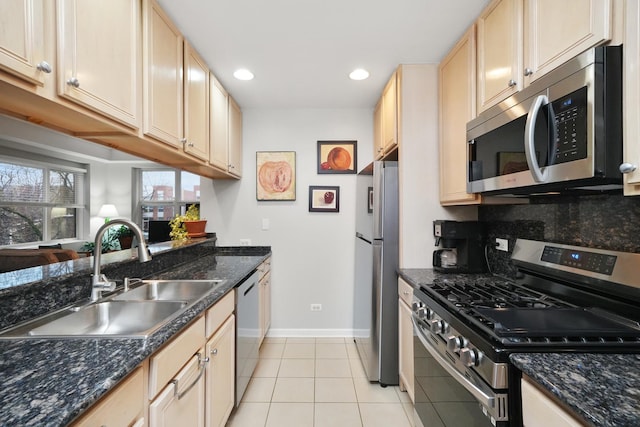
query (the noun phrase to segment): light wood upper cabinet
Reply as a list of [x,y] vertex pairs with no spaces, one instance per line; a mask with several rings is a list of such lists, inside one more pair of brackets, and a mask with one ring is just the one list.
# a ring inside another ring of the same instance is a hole
[[143,98],[144,102],[143,115],[143,130],[144,134],[176,147],[182,147],[184,113],[183,108],[183,36],[159,6],[155,0],[143,0]]
[[524,0],[524,63],[525,85],[538,78],[589,48],[603,43],[611,38],[612,6],[611,0]]
[[240,108],[233,98],[229,96],[228,118],[229,122],[228,126],[229,132],[229,164],[228,169],[229,173],[237,177],[242,177],[242,153],[243,129],[242,112]]
[[210,136],[211,140],[210,149],[210,163],[216,167],[224,171],[228,171],[229,163],[229,98],[228,94],[224,88],[212,74],[210,77]]
[[625,7],[624,61],[623,102],[624,150],[623,161],[635,166],[635,170],[624,175],[624,195],[640,195],[640,107],[637,102],[640,97],[640,3],[636,1],[627,1]]
[[482,111],[522,89],[523,85],[522,70],[523,47],[522,42],[522,0],[494,0],[483,12],[477,20],[477,66],[478,112]]
[[138,90],[141,86],[140,81],[140,2],[127,0],[59,0],[57,4],[58,30],[58,71],[57,76],[59,96],[70,100],[134,128],[139,128],[139,102]]
[[373,117],[374,125],[373,137],[374,139],[374,158],[377,159],[381,157],[384,153],[383,130],[383,121],[382,112],[383,98],[380,98],[375,107],[374,112],[374,119]]
[[480,202],[480,196],[467,193],[466,188],[467,154],[466,123],[475,116],[476,76],[475,63],[475,26],[472,26],[441,63],[439,67],[439,125],[440,139],[439,143],[440,165],[440,200],[442,205],[472,204]]
[[208,67],[204,61],[188,42],[185,41],[184,58],[185,77],[184,84],[184,100],[185,106],[184,110],[185,132],[185,151],[205,161],[209,161],[209,147],[210,143],[209,136],[209,83],[210,75]]
[[382,118],[383,124],[382,128],[383,136],[383,154],[387,154],[398,145],[398,93],[397,72],[394,72],[384,88],[382,96]]
[[52,58],[46,58],[44,48],[43,0],[2,0],[0,4],[0,50],[0,68],[29,82],[40,86],[44,84],[45,75],[52,72],[52,68],[55,64]]

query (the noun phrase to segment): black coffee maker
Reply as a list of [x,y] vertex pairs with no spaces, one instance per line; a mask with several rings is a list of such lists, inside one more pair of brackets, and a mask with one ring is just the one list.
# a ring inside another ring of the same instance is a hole
[[434,220],[433,225],[433,230],[436,246],[440,247],[433,252],[433,267],[435,271],[451,273],[481,273],[487,271],[484,249],[484,241],[485,235],[483,223],[476,221],[468,221]]

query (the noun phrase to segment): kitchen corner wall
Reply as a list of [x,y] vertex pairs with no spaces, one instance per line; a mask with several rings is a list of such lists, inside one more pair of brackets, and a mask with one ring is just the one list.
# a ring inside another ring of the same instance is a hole
[[509,252],[500,252],[493,249],[488,250],[489,264],[494,272],[513,277],[516,270],[510,262],[510,254],[516,239],[520,238],[628,252],[640,252],[640,197],[625,197],[620,194],[603,194],[590,196],[550,196],[535,198],[527,205],[505,205],[483,206],[479,207],[479,220],[486,222],[489,242],[495,241],[496,237],[509,239]]
[[[243,176],[241,180],[202,180],[201,193],[201,212],[208,220],[207,231],[218,233],[218,246],[238,246],[241,239],[251,239],[251,245],[271,246],[273,252],[272,275],[272,320],[270,336],[350,336],[353,316],[356,175],[317,175],[317,140],[357,140],[358,171],[372,161],[373,109],[243,109]],[[296,201],[256,201],[256,151],[296,151]],[[308,213],[308,190],[310,185],[340,186],[340,213]],[[310,304],[322,303],[322,311],[310,311]],[[269,223],[268,231],[262,228],[264,219]]]

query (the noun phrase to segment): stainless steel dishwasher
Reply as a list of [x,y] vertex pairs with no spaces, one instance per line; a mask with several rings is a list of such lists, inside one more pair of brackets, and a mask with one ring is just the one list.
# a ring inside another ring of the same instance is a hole
[[260,274],[256,271],[240,285],[236,289],[236,314],[237,318],[236,339],[236,400],[235,405],[238,406],[240,402],[257,364],[259,356],[259,288],[258,283]]

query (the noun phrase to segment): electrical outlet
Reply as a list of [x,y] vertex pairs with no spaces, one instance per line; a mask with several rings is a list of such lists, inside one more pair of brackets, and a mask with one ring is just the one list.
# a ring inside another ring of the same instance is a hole
[[508,251],[508,240],[506,239],[496,238],[496,245],[497,243],[496,249],[500,251]]
[[320,304],[311,304],[310,309],[312,311],[321,311],[322,309],[322,305]]
[[240,246],[250,246],[251,244],[251,239],[240,239]]

